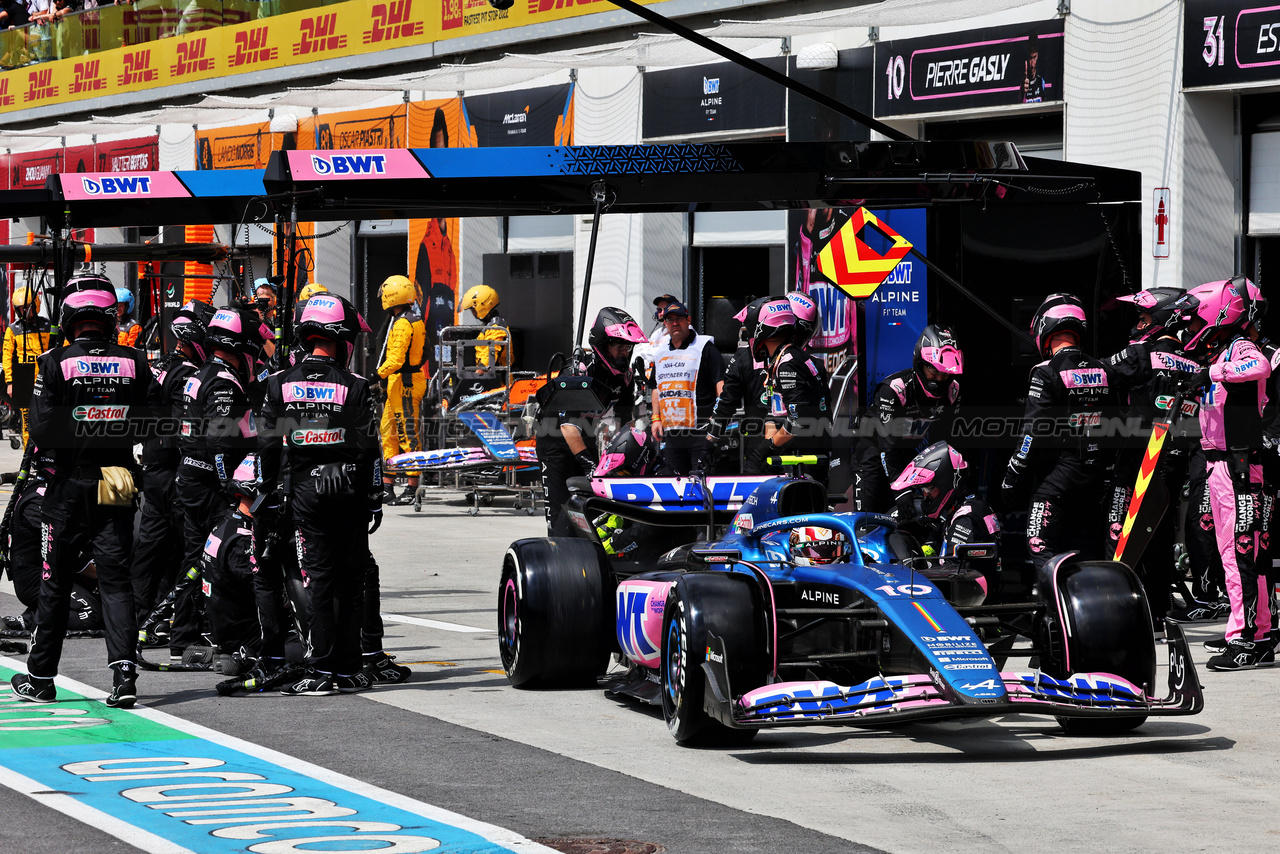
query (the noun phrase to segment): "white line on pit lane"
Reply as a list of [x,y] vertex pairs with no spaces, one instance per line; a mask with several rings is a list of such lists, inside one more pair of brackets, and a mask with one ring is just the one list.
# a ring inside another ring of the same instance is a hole
[[384,621],[414,625],[459,633],[477,633],[496,632],[496,629],[487,629],[446,622],[395,614],[384,613],[380,615]]
[[[303,760],[140,704],[127,712],[192,736],[276,765],[295,773],[389,806],[467,831],[518,854],[556,854],[552,850],[511,830],[450,811]],[[117,819],[68,795],[52,792],[36,781],[0,765],[0,784],[34,799],[79,821],[102,830],[150,854],[197,854],[182,846]],[[65,676],[57,676],[57,684],[77,693],[90,700],[105,700],[107,692]],[[24,673],[25,663],[0,655],[1,665]]]
[[4,767],[0,766],[0,785],[26,795],[36,801],[85,824],[103,831],[148,854],[196,854],[189,849],[120,820],[102,811],[78,801],[70,795],[49,791],[47,786]]

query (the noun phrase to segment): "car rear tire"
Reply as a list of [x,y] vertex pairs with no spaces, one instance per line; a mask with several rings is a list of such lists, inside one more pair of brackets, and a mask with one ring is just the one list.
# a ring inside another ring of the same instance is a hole
[[607,669],[612,647],[613,587],[600,546],[583,539],[569,538],[524,539],[513,543],[506,554],[498,592],[498,618],[499,650],[505,673],[514,687],[523,688],[589,684]]
[[726,573],[696,572],[683,575],[669,591],[663,618],[661,669],[663,712],[669,730],[678,743],[689,746],[735,746],[747,744],[755,737],[757,729],[731,729],[708,716],[703,707],[707,679],[701,666],[705,660],[709,634],[714,634],[724,641],[731,689],[738,694],[764,683],[763,628],[750,583]]
[[[1071,628],[1068,634],[1064,628],[1065,657],[1055,664],[1064,678],[1070,673],[1102,672],[1115,674],[1148,691],[1154,690],[1156,674],[1156,653],[1149,607],[1140,580],[1125,564],[1108,561],[1079,561],[1066,564],[1057,573],[1057,584],[1063,613],[1059,617]],[[1059,717],[1058,722],[1067,733],[1082,735],[1112,735],[1131,731],[1146,722],[1144,717],[1104,719]]]

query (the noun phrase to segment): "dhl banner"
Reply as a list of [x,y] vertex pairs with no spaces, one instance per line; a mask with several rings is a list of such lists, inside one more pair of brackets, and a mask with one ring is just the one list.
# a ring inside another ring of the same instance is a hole
[[271,152],[283,146],[283,134],[271,133],[269,121],[258,124],[228,127],[196,131],[196,168],[201,170],[214,169],[265,169]]
[[[342,3],[195,32],[84,56],[22,67],[0,73],[0,113],[155,88],[416,45],[617,9],[603,0],[519,0],[509,10],[494,11],[485,0],[350,0]],[[664,0],[640,0],[648,4]]]

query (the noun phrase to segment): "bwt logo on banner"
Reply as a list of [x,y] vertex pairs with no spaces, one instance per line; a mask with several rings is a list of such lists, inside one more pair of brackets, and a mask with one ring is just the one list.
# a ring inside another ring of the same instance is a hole
[[709,78],[703,77],[703,95],[715,95],[719,94],[720,88],[720,78]]
[[311,155],[311,166],[318,175],[380,175],[385,174],[386,159],[385,155],[335,155]]
[[100,179],[82,178],[82,185],[85,193],[93,195],[142,195],[151,193],[151,178],[147,176],[120,176],[118,177],[104,177]]

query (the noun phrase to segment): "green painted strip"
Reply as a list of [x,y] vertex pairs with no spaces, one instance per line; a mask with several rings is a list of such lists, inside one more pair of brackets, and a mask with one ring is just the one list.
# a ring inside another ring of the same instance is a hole
[[0,741],[0,749],[89,745],[94,744],[144,742],[191,739],[190,735],[123,710],[109,708],[103,701],[88,699],[61,686],[57,688],[57,702],[53,704],[38,704],[18,700],[7,687],[16,670],[0,667]]

